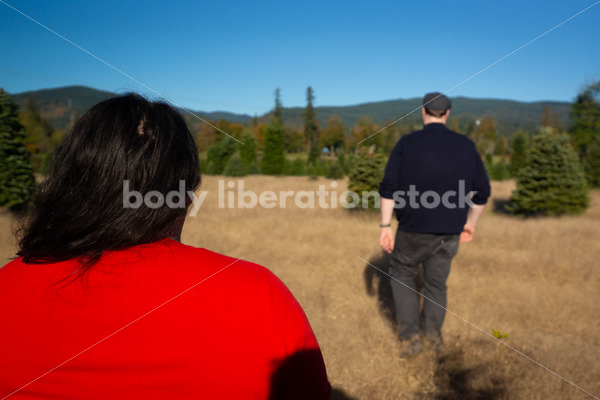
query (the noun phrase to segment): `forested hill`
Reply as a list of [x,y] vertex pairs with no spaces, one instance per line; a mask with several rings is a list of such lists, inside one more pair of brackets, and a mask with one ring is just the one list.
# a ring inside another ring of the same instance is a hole
[[[110,97],[115,96],[115,93],[95,89],[83,86],[70,86],[53,89],[46,89],[13,94],[12,96],[16,103],[23,109],[27,103],[28,99],[33,96],[41,115],[48,120],[55,129],[67,129],[78,118],[86,111],[95,104]],[[251,117],[247,115],[243,115],[226,112],[200,112],[192,111],[203,118],[215,121],[223,118],[231,122],[244,123],[251,121]]]
[[[569,114],[570,103],[549,101],[533,102],[521,102],[509,100],[485,99],[477,99],[461,97],[451,98],[452,104],[451,117],[457,117],[462,132],[466,131],[469,124],[487,117],[494,119],[497,123],[497,132],[501,135],[509,135],[520,129],[536,132],[539,128],[545,106],[549,106],[551,114],[556,113],[560,122],[567,129],[570,123]],[[420,124],[421,120],[420,110],[422,98],[413,98],[404,100],[392,100],[348,106],[337,106],[316,107],[317,116],[322,126],[333,115],[339,115],[347,127],[354,125],[360,117],[370,117],[376,123],[381,125],[398,120],[398,125]],[[284,120],[291,125],[301,126],[303,121],[302,108],[290,108],[284,110]]]
[[[485,99],[477,99],[461,97],[454,97],[451,116],[456,117],[462,131],[470,124],[485,117],[493,118],[497,123],[497,132],[502,135],[508,135],[519,129],[537,132],[545,106],[549,107],[551,113],[556,115],[565,128],[569,126],[569,111],[570,103],[549,101],[535,102],[521,102],[509,100]],[[41,113],[57,129],[65,129],[86,110],[94,104],[113,95],[112,93],[82,86],[72,86],[60,88],[41,90],[14,94],[13,98],[23,108],[29,97],[34,96]],[[322,127],[326,125],[328,119],[333,115],[338,115],[348,129],[363,117],[371,118],[376,124],[381,125],[402,118],[398,123],[402,125],[419,124],[421,98],[413,98],[375,102],[348,106],[330,106],[316,107],[317,117]],[[246,124],[252,120],[252,116],[225,112],[213,112],[193,111],[203,118],[215,121],[224,118],[231,122]],[[303,124],[303,108],[285,108],[283,115],[286,124],[299,127]],[[266,121],[271,116],[269,112],[257,118],[261,121]],[[412,112],[410,116],[404,117]]]

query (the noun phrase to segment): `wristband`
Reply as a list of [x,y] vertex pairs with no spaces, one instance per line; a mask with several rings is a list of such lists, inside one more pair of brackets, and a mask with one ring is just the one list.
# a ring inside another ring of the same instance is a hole
[[391,227],[391,224],[380,224],[380,226],[379,224],[380,228],[386,228]]

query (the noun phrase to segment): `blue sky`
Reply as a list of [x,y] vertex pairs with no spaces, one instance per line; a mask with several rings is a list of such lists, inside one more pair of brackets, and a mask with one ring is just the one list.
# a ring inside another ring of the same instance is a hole
[[[280,87],[284,107],[304,106],[306,86],[314,87],[317,105],[345,105],[384,100],[418,97],[429,91],[445,91],[585,8],[595,4],[597,0],[465,1],[303,1],[299,2],[167,1],[150,0],[140,1],[72,1],[0,0],[0,86],[10,93],[72,85],[84,85],[110,91],[134,90],[157,97],[142,86],[8,7],[7,3],[178,104],[195,110],[210,111],[222,110],[253,115],[265,113],[273,107],[273,91]],[[586,82],[600,78],[600,3],[449,92],[449,96],[512,99],[524,101],[550,100],[571,101]]]

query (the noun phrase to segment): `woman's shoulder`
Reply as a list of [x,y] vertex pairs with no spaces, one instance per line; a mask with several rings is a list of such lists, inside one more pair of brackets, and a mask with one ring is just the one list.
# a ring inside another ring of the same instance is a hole
[[190,274],[208,278],[218,274],[227,275],[228,279],[240,280],[248,284],[258,281],[267,282],[279,280],[268,268],[244,259],[244,257],[233,257],[203,248],[185,244],[169,239],[165,239],[157,242],[130,249],[133,254],[124,254],[119,257],[124,258],[133,257],[140,260],[144,264],[153,265],[160,269],[168,268],[173,274]]

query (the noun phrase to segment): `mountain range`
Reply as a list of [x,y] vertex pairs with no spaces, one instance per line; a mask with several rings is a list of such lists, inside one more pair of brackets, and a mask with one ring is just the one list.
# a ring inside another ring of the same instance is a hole
[[[554,101],[523,102],[511,100],[481,99],[454,96],[451,116],[458,118],[459,125],[463,130],[468,124],[488,116],[497,121],[497,132],[502,135],[508,135],[519,129],[534,132],[538,130],[545,106],[556,115],[564,127],[568,127],[570,103]],[[83,86],[70,86],[60,88],[31,91],[13,94],[14,101],[23,109],[29,98],[33,96],[42,116],[48,120],[55,129],[68,129],[78,117],[93,105],[116,94]],[[366,103],[346,106],[323,106],[315,107],[317,118],[323,127],[331,116],[338,115],[348,129],[363,117],[371,118],[374,123],[381,125],[398,120],[399,125],[419,125],[421,98],[410,98]],[[224,111],[209,112],[189,110],[195,114],[210,121],[217,121],[223,118],[231,122],[247,124],[254,118],[245,114],[237,114]],[[303,108],[293,107],[283,109],[284,124],[299,127],[303,125]],[[261,122],[270,120],[271,111],[256,117]]]

